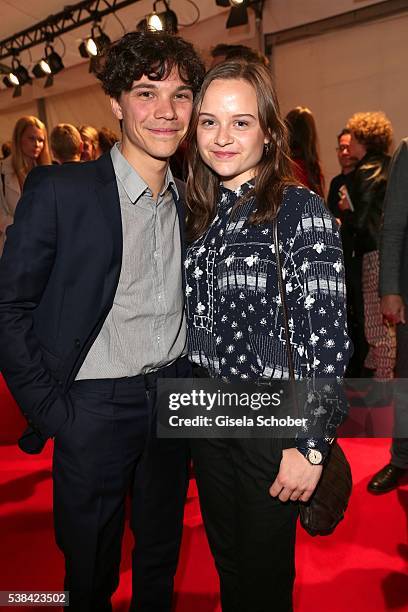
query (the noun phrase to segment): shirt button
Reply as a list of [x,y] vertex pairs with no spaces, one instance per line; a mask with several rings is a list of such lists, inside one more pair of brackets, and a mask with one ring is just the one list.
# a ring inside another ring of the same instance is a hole
[[157,259],[158,258],[158,254],[156,250],[153,254],[154,258]]
[[157,336],[157,341],[160,342],[160,336]]

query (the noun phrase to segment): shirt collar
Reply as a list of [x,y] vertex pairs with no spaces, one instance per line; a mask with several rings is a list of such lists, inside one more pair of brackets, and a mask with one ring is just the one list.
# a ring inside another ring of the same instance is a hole
[[[149,187],[139,174],[124,157],[120,150],[120,144],[118,141],[112,148],[110,153],[116,177],[119,179],[129,199],[132,203],[136,203],[139,198],[145,193],[151,196],[151,191]],[[175,181],[171,172],[170,167],[168,167],[165,177],[164,184],[159,196],[162,197],[170,187],[175,197],[179,200],[179,195]]]

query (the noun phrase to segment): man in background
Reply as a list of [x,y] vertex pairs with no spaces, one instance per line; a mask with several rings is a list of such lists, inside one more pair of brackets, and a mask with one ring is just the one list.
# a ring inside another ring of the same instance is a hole
[[[404,138],[400,144],[392,159],[385,200],[384,220],[380,246],[380,284],[381,308],[384,319],[391,325],[396,325],[397,343],[397,354],[395,374],[396,378],[408,379],[408,329],[406,309],[408,302],[408,138]],[[368,490],[372,493],[386,493],[397,487],[403,477],[408,475],[408,399],[405,385],[405,394],[400,388],[405,382],[395,381],[394,405],[395,409],[394,434],[391,449],[391,461],[375,474],[368,484]]]
[[56,126],[53,129],[50,136],[50,141],[53,158],[58,164],[62,164],[70,162],[80,162],[83,146],[81,136],[77,128],[70,124],[65,123],[61,123]]
[[343,213],[339,207],[339,192],[343,185],[349,185],[352,177],[352,173],[358,161],[350,156],[350,146],[351,134],[349,129],[345,128],[338,134],[337,138],[338,144],[336,149],[337,155],[341,170],[341,173],[336,176],[331,180],[327,201],[328,206],[333,215],[338,219],[342,220]]
[[211,50],[212,61],[210,67],[211,68],[223,62],[231,60],[240,60],[253,63],[260,63],[266,66],[269,66],[269,61],[265,55],[256,50],[244,45],[232,45],[220,43]]

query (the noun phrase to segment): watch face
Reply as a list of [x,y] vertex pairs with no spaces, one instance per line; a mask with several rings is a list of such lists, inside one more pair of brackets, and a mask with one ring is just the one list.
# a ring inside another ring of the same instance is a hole
[[322,461],[323,457],[321,452],[315,449],[310,449],[308,453],[307,457],[310,463],[314,465],[318,465],[322,463]]

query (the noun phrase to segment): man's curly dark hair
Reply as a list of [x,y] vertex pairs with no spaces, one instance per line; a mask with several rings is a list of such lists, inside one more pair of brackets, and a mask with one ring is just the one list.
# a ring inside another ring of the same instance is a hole
[[129,32],[109,47],[101,59],[96,75],[101,82],[104,91],[111,97],[119,100],[121,93],[125,91],[130,91],[134,81],[141,79],[143,74],[152,80],[165,80],[173,69],[177,67],[181,80],[191,87],[194,95],[199,91],[205,72],[204,64],[194,48],[192,44],[179,37],[163,32],[145,31]]

